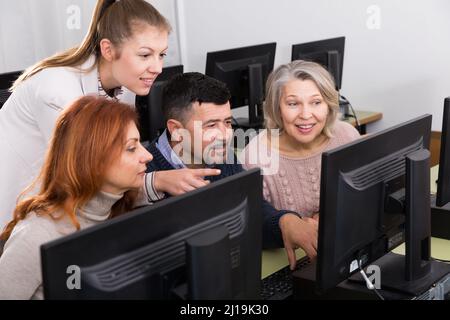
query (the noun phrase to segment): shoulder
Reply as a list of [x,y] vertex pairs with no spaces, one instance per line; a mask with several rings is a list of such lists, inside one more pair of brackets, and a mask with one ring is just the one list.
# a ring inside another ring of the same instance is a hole
[[360,138],[359,132],[355,129],[356,128],[347,122],[339,120],[337,120],[334,126],[333,131],[334,138],[344,143],[350,142],[359,138]]
[[31,90],[30,94],[34,94],[34,99],[37,101],[41,100],[43,102],[54,106],[58,108],[63,108],[66,104],[83,95],[81,80],[80,71],[74,68],[68,67],[55,67],[53,68],[47,68],[34,75],[25,81],[32,90]]
[[4,271],[9,271],[14,272],[14,269],[22,268],[29,269],[35,268],[39,265],[40,255],[40,246],[45,243],[51,241],[59,236],[56,230],[56,224],[48,218],[39,217],[32,213],[27,216],[27,218],[19,222],[14,228],[9,238],[6,242],[3,249],[3,253],[0,260],[0,268]]
[[40,87],[46,87],[49,85],[54,85],[53,90],[56,88],[76,85],[81,88],[80,77],[81,72],[79,69],[70,67],[54,67],[50,68],[46,68],[37,73],[28,79],[35,82],[35,86]]
[[41,244],[52,240],[58,236],[56,229],[56,224],[48,218],[40,217],[33,213],[31,213],[26,219],[19,222],[15,227],[9,239],[5,244],[5,251],[9,248],[20,248],[27,251],[35,248],[39,248]]
[[40,247],[43,244],[56,238],[55,226],[49,219],[38,217],[32,213],[26,219],[19,222],[15,227],[9,239],[5,244],[3,252],[0,259],[0,273],[3,275],[0,278],[0,299],[29,299],[38,293],[42,280],[41,276]]

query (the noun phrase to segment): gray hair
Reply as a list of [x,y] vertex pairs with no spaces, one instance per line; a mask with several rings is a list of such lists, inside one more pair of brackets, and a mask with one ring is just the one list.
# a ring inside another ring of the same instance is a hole
[[326,136],[332,137],[332,130],[338,114],[339,108],[339,101],[338,93],[335,88],[335,84],[333,78],[327,70],[319,64],[314,62],[300,60],[296,60],[278,67],[269,75],[266,85],[266,97],[264,107],[265,124],[267,129],[279,129],[281,134],[284,130],[283,122],[281,117],[280,102],[283,87],[289,82],[296,79],[303,80],[312,80],[317,86],[319,91],[328,107],[329,112],[327,118],[323,131]]

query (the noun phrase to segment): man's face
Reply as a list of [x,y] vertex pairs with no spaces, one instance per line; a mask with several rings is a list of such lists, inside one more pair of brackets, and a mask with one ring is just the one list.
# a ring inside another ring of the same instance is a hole
[[190,111],[186,113],[184,123],[184,128],[191,137],[183,137],[182,145],[183,151],[183,160],[186,165],[186,154],[190,154],[191,164],[218,164],[225,163],[227,158],[227,153],[233,133],[231,124],[232,120],[231,110],[229,102],[223,105],[219,105],[212,103],[202,103],[194,102]]

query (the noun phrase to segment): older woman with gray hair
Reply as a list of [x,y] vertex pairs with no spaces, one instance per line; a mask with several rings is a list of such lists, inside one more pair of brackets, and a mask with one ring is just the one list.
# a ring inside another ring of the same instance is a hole
[[[291,265],[295,262],[295,248],[302,247],[310,258],[316,256],[318,218],[320,190],[321,153],[357,139],[360,135],[353,126],[337,119],[339,107],[338,96],[332,76],[319,63],[297,60],[280,66],[272,72],[268,78],[266,88],[266,98],[264,109],[267,131],[262,132],[249,143],[241,155],[241,161],[246,169],[266,166],[259,159],[267,159],[267,150],[270,151],[271,161],[277,161],[278,171],[265,172],[263,187],[264,198],[276,208],[283,208],[302,213],[302,219],[293,215],[288,215],[279,223],[282,230],[288,228],[298,228],[297,238],[285,239],[285,245]],[[268,134],[271,128],[277,130],[277,134]]]

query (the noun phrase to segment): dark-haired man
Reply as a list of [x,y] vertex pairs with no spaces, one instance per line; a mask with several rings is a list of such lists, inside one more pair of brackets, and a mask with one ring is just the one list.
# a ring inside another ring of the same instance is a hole
[[[173,77],[168,83],[163,92],[163,111],[166,121],[166,129],[159,138],[152,142],[148,148],[154,157],[152,162],[148,164],[148,171],[153,172],[158,176],[158,171],[165,170],[179,169],[180,178],[175,181],[166,181],[166,185],[172,184],[173,190],[169,194],[180,194],[203,186],[209,183],[240,172],[244,170],[238,162],[234,153],[229,147],[233,135],[231,107],[229,102],[231,95],[225,84],[215,79],[199,73],[187,73]],[[277,210],[266,201],[262,203],[263,220],[263,248],[281,247],[289,241],[289,247],[314,248],[305,252],[311,257],[316,256],[317,240],[317,221],[309,218],[300,219],[298,214],[285,210]],[[220,175],[206,177],[189,177],[187,169],[212,168],[220,169]],[[162,173],[158,180],[162,182],[164,178]],[[295,261],[290,261],[291,267],[295,266]]]

